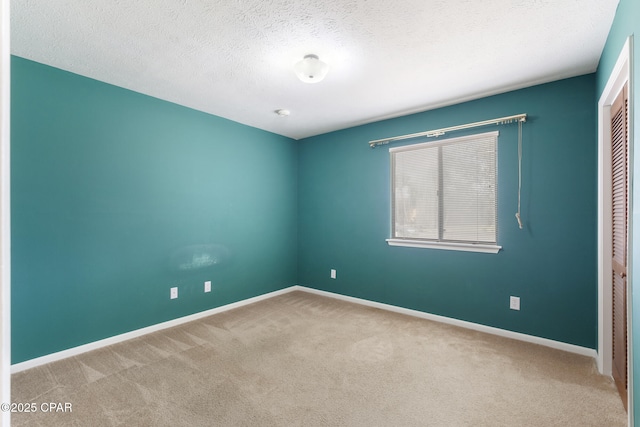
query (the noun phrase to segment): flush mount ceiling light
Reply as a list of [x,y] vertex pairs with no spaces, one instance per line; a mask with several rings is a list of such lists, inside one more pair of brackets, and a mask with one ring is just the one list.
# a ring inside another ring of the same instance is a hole
[[324,79],[329,69],[329,65],[320,60],[318,56],[313,54],[307,54],[302,60],[295,64],[294,71],[300,80],[306,83],[317,83]]

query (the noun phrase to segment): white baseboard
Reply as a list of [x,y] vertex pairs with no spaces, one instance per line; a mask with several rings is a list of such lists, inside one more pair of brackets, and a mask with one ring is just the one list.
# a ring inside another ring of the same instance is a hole
[[595,359],[597,356],[597,350],[566,343],[525,334],[460,320],[419,311],[353,297],[346,296],[329,292],[296,285],[289,289],[294,290],[298,290],[372,307],[425,319],[448,324],[490,334],[517,340],[536,344],[564,351],[591,357]]
[[40,357],[15,364],[11,366],[11,374],[15,373],[60,360],[128,340],[147,334],[161,330],[177,326],[222,312],[237,308],[267,299],[290,292],[296,287],[291,287],[261,295],[201,312],[157,324],[97,341]]
[[295,285],[290,287],[226,305],[143,328],[97,341],[15,364],[11,366],[11,374],[15,373],[53,362],[135,338],[157,331],[177,326],[219,313],[237,308],[294,291],[301,291],[372,307],[425,319],[457,326],[490,334],[541,345],[552,348],[595,358],[597,354],[596,350],[552,340],[455,319],[391,305],[314,289],[299,285]]

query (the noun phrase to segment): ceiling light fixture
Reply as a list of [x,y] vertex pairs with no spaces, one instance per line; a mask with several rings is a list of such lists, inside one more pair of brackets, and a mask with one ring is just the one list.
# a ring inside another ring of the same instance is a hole
[[300,61],[295,64],[294,71],[300,80],[306,83],[317,83],[324,79],[329,69],[329,65],[320,60],[318,56],[313,54],[308,54]]
[[290,115],[290,111],[286,109],[278,109],[273,112],[280,117],[286,117]]

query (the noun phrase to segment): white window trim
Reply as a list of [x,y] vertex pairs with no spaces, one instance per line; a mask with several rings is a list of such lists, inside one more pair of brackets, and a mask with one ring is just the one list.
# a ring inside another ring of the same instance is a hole
[[386,240],[389,246],[395,246],[419,248],[424,248],[446,250],[460,251],[484,253],[498,253],[502,248],[502,246],[487,244],[464,243],[412,240],[404,239],[390,238]]

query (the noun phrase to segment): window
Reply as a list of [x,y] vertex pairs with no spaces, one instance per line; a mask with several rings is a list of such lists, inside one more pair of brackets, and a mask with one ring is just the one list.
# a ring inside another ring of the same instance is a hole
[[500,247],[496,245],[497,215],[496,193],[497,131],[395,148],[391,148],[392,230],[391,238],[387,240],[390,245],[422,247],[497,253]]

